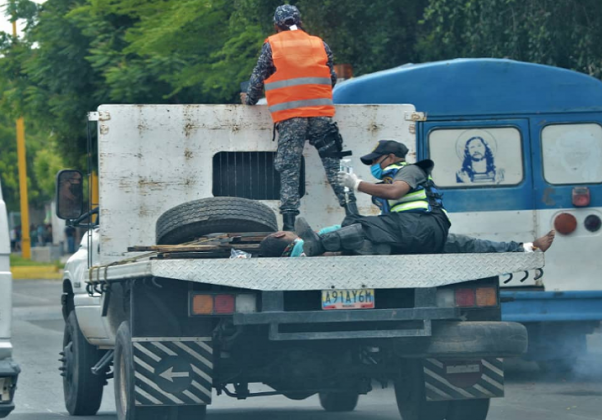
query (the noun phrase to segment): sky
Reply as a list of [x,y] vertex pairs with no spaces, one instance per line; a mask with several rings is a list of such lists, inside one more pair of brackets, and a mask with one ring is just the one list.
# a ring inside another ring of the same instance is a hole
[[[6,0],[0,0],[0,31],[9,32],[7,33],[12,33],[12,25],[8,18],[7,19],[4,15],[5,10],[5,6],[7,2]],[[43,3],[47,0],[33,0],[34,2],[39,3]],[[21,25],[19,25],[19,21],[18,23],[18,32],[20,32],[19,26],[22,26],[23,24],[21,21]]]

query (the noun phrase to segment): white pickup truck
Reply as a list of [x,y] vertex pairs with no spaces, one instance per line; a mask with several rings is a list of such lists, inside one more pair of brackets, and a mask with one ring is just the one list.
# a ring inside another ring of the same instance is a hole
[[[266,107],[190,105],[185,106],[117,105],[101,107],[90,115],[91,124],[97,123],[98,147],[99,203],[90,203],[95,215],[82,214],[82,173],[62,170],[57,177],[57,214],[73,223],[87,222],[89,230],[78,251],[66,264],[62,302],[66,326],[61,360],[67,410],[73,415],[94,415],[99,408],[106,379],[114,377],[117,419],[203,419],[215,393],[240,399],[279,394],[299,401],[317,393],[325,411],[353,411],[360,395],[370,392],[374,381],[394,385],[398,407],[403,420],[485,420],[490,398],[504,396],[503,357],[519,356],[527,349],[527,334],[523,325],[500,321],[498,275],[540,268],[544,265],[543,253],[335,256],[315,258],[265,258],[258,255],[258,242],[264,234],[278,229],[275,212],[279,197],[279,178],[272,165],[277,142],[272,141],[272,125]],[[347,147],[359,154],[371,149],[378,139],[397,139],[410,148],[409,160],[415,155],[415,121],[424,118],[412,105],[338,106],[336,118]],[[304,153],[301,212],[313,226],[322,227],[340,222],[345,216],[329,188],[316,151],[308,147]],[[324,304],[335,292],[343,296],[361,296],[351,306]],[[376,214],[366,195],[357,198],[361,214]],[[228,258],[232,249],[244,250],[253,258]],[[369,180],[369,171],[357,161],[354,166],[359,176]],[[266,383],[274,392],[259,392],[249,384]]]
[[6,417],[14,408],[13,398],[16,388],[17,379],[20,372],[19,366],[12,359],[11,328],[12,306],[12,277],[9,264],[10,244],[7,213],[5,204],[3,200],[1,185],[0,183],[0,418]]

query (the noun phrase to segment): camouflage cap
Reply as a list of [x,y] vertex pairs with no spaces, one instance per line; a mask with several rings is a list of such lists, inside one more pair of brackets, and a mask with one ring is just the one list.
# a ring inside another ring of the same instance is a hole
[[296,6],[286,4],[277,7],[274,16],[274,23],[281,27],[287,26],[287,22],[291,19],[292,23],[288,23],[288,25],[299,25],[301,21],[301,15],[299,11]]

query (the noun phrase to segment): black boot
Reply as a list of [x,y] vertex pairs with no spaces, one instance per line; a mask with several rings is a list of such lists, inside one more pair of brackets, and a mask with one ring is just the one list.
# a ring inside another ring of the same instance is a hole
[[283,220],[283,231],[289,231],[293,232],[295,229],[295,219],[297,215],[296,213],[287,212],[282,214]]
[[303,247],[304,253],[308,256],[314,256],[323,254],[325,251],[324,247],[321,244],[321,239],[319,235],[311,228],[307,222],[303,217],[299,217],[295,223],[295,231],[297,235],[303,239],[304,243]]
[[361,249],[367,241],[363,233],[362,227],[359,223],[344,227],[338,230],[321,235],[316,234],[303,217],[297,219],[295,226],[296,233],[304,240],[303,250],[307,256],[315,256],[323,254],[325,252],[352,251]]

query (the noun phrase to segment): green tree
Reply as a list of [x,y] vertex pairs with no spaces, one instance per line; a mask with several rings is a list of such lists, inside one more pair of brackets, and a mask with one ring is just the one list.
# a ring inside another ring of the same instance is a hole
[[425,61],[464,57],[486,57],[507,58],[568,68],[587,73],[598,78],[602,78],[602,45],[599,40],[602,39],[602,2],[595,0],[532,0],[528,1],[508,0],[430,0],[424,15],[424,31],[417,48],[420,58]]

